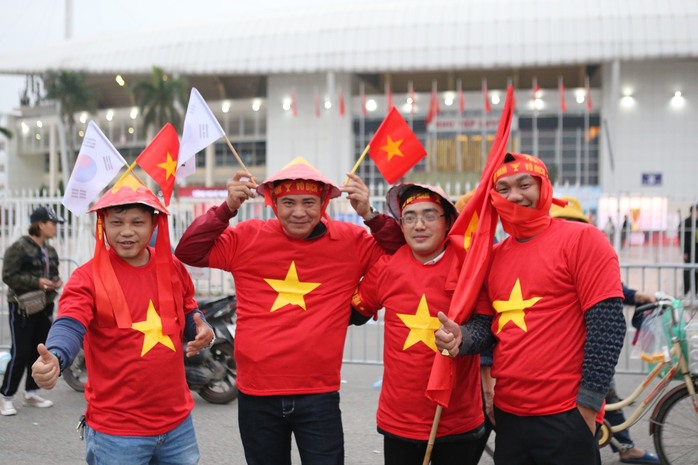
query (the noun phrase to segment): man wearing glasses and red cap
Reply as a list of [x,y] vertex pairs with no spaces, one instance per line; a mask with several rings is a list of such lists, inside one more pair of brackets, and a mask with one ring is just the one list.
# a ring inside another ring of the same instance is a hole
[[603,404],[623,342],[626,324],[623,314],[619,264],[617,256],[602,232],[591,225],[551,218],[552,188],[545,165],[534,156],[509,153],[496,171],[492,181],[492,202],[509,237],[495,246],[486,279],[473,317],[461,327],[444,315],[438,315],[443,325],[436,333],[437,347],[453,356],[476,352],[495,341],[492,374],[496,380],[494,400],[496,428],[495,463],[518,465],[531,464],[587,465],[601,462],[595,436],[596,424],[603,421]]
[[[377,415],[377,431],[384,436],[384,465],[420,465],[423,461],[437,404],[424,396],[435,355],[439,357],[433,333],[441,326],[436,314],[449,308],[452,294],[445,291],[445,283],[456,254],[447,241],[447,235],[457,216],[456,207],[439,187],[407,183],[394,186],[387,192],[387,206],[391,214],[400,220],[406,244],[393,255],[381,258],[368,272],[360,284],[352,301],[353,307],[367,317],[374,316],[380,309],[385,308],[384,374]],[[454,387],[448,408],[443,410],[431,458],[432,465],[461,464],[477,464],[479,459],[477,439],[484,434],[478,355],[458,357],[455,363]]]
[[[249,173],[239,172],[228,182],[228,197],[224,203],[194,220],[182,237],[175,251],[177,257],[189,265],[222,269],[233,273],[237,295],[237,328],[235,344],[235,357],[237,368],[239,427],[248,465],[291,465],[291,436],[294,435],[303,464],[339,465],[344,463],[344,444],[339,400],[340,372],[345,338],[351,310],[351,296],[362,276],[384,253],[363,227],[330,219],[325,212],[330,199],[340,195],[340,190],[300,156],[259,185]],[[257,194],[263,195],[267,205],[272,207],[277,218],[265,220],[249,219],[231,227],[229,222],[237,213],[242,203]],[[363,205],[362,214],[370,215],[368,205]]]

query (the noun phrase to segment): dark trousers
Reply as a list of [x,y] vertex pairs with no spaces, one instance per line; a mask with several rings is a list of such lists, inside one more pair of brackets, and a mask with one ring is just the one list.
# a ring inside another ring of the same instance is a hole
[[11,350],[11,359],[6,368],[0,393],[4,396],[10,397],[16,393],[23,375],[26,371],[25,391],[37,390],[38,386],[31,375],[31,366],[38,357],[37,347],[38,343],[45,343],[51,324],[53,308],[53,303],[47,305],[46,310],[26,318],[17,311],[17,304],[9,302],[9,323],[12,341]]
[[240,392],[238,399],[238,422],[246,459],[248,465],[291,465],[291,436],[294,436],[303,465],[344,465],[344,440],[338,392],[319,394],[280,396],[251,396]]
[[[688,269],[683,270],[683,281],[684,285],[683,287],[684,291],[684,295],[691,293],[691,279],[693,274],[694,285],[698,287],[698,270]],[[690,262],[685,262],[688,263]]]
[[[431,454],[430,465],[450,465],[454,464],[463,465],[476,465],[480,459],[477,453],[478,446],[476,440],[461,440],[457,441],[438,442],[434,445]],[[402,440],[394,437],[384,436],[384,465],[422,465],[427,446],[427,441],[414,441]]]
[[590,430],[576,407],[568,411],[553,415],[523,417],[503,412],[495,407],[495,418],[496,428],[494,462],[498,465],[588,465],[601,464],[597,440]]

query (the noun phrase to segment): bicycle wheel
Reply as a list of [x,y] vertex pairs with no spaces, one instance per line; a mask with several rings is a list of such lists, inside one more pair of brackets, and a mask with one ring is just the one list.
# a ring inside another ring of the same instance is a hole
[[[679,386],[668,393],[664,400],[660,401],[660,405],[657,412],[653,417],[654,442],[656,451],[662,464],[669,465],[694,465],[698,456],[698,414],[689,395],[687,386]],[[698,390],[698,379],[693,378],[694,387]]]

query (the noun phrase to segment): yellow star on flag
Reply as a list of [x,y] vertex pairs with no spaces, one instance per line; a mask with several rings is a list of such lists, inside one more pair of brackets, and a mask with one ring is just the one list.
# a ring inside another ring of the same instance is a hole
[[395,156],[403,157],[404,159],[404,155],[399,148],[403,141],[403,139],[394,142],[390,135],[387,135],[386,145],[380,147],[380,150],[385,151],[388,157],[388,162]]
[[120,178],[111,189],[112,193],[117,193],[121,188],[128,187],[134,191],[138,191],[137,190],[144,185],[139,181],[133,176],[134,175],[129,174],[124,177]]
[[304,296],[322,284],[321,283],[307,282],[302,282],[299,280],[294,260],[292,262],[284,280],[272,279],[264,279],[275,291],[279,293],[270,311],[272,312],[286,305],[299,305],[303,310],[307,310],[304,298]]
[[492,304],[496,312],[500,313],[497,333],[501,332],[504,326],[510,321],[527,333],[524,309],[531,307],[541,299],[541,297],[535,297],[530,299],[524,300],[522,294],[520,280],[517,279],[511,292],[509,300],[495,300]]
[[175,160],[173,160],[169,152],[167,152],[167,161],[159,164],[156,166],[163,168],[165,171],[166,180],[169,180],[170,177],[175,175],[177,163]]
[[466,251],[469,250],[472,243],[472,236],[477,230],[479,222],[479,218],[477,212],[473,212],[472,216],[464,234],[464,248]]
[[410,330],[403,346],[403,351],[420,341],[436,352],[437,348],[435,342],[435,331],[440,327],[440,323],[437,317],[432,317],[430,314],[426,296],[423,294],[415,314],[396,314]]
[[132,323],[132,328],[143,333],[144,334],[144,338],[141,355],[143,356],[159,343],[164,345],[173,351],[176,351],[174,344],[171,338],[162,332],[162,324],[161,319],[154,307],[152,300],[151,300],[148,307],[146,320],[140,322]]

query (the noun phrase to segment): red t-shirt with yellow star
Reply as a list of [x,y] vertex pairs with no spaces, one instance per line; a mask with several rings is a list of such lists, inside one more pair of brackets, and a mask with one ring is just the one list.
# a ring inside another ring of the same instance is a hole
[[334,392],[339,389],[343,350],[351,309],[351,297],[360,279],[383,252],[366,230],[357,225],[336,221],[326,222],[327,231],[319,237],[307,240],[291,238],[285,234],[278,220],[248,220],[231,227],[216,214],[217,207],[195,220],[180,241],[177,251],[187,249],[188,255],[203,257],[209,252],[207,266],[230,271],[235,281],[237,304],[237,326],[235,344],[235,356],[237,367],[237,385],[241,392],[251,395],[290,395]]
[[[95,289],[93,279],[93,260],[75,270],[68,281],[61,296],[58,317],[71,317],[87,327],[84,345],[86,364],[89,374],[85,390],[87,404],[86,419],[91,428],[102,433],[123,436],[148,436],[166,433],[176,427],[188,416],[194,405],[185,377],[182,346],[184,321],[179,322],[179,332],[175,335],[162,334],[162,324],[157,307],[157,285],[154,252],[151,248],[151,260],[143,267],[133,267],[110,251],[110,259],[131,311],[132,329],[120,329],[116,326],[99,326],[95,318]],[[185,314],[197,308],[192,281],[182,263],[173,257],[175,271],[182,285],[182,296],[174,298],[183,305]]]
[[[371,268],[360,284],[352,303],[355,308],[366,315],[374,315],[380,308],[385,308],[384,376],[377,414],[377,425],[383,431],[401,437],[418,440],[428,440],[437,404],[426,397],[425,393],[434,358],[437,353],[434,333],[440,326],[437,316],[439,310],[447,314],[452,294],[444,291],[444,285],[455,255],[449,246],[440,260],[433,264],[424,264],[414,258],[410,248],[405,245],[392,256],[385,256]],[[476,428],[484,422],[482,407],[479,365],[479,355],[455,358],[454,363],[454,386],[448,408],[443,410],[437,433],[438,437],[461,434]]]
[[496,378],[494,404],[505,412],[524,416],[557,414],[576,407],[576,398],[580,385],[586,335],[584,319],[584,312],[605,299],[623,297],[617,255],[602,232],[590,225],[553,218],[550,228],[526,242],[519,242],[510,237],[494,247],[491,266],[478,302],[477,312],[494,315],[492,330],[497,341],[493,354],[492,376]]

